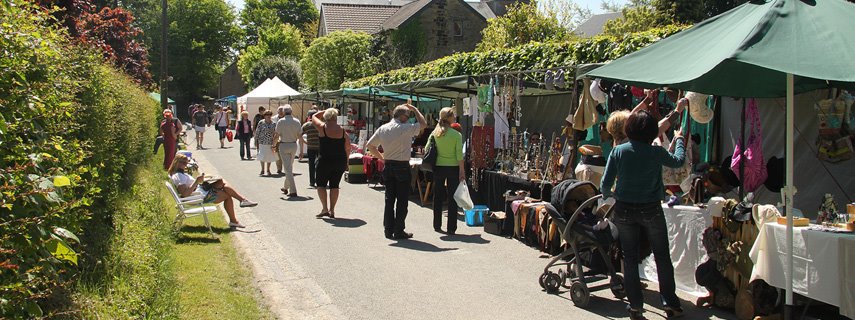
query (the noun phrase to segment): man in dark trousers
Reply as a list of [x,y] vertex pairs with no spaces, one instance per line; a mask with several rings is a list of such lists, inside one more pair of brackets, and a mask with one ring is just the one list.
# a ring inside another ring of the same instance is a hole
[[[368,142],[368,149],[374,156],[385,161],[385,168],[383,174],[385,186],[385,202],[384,219],[385,237],[389,239],[408,239],[413,237],[412,233],[405,232],[405,221],[407,214],[407,210],[411,179],[411,175],[409,163],[412,147],[412,138],[420,133],[427,125],[426,121],[421,112],[408,101],[407,104],[397,106],[393,112],[393,119],[387,123],[379,127]],[[414,113],[417,119],[417,123],[409,123],[410,112]],[[381,145],[383,149],[383,153],[378,152]]]
[[[319,134],[317,130],[313,125],[311,121],[308,121],[302,125],[302,131],[306,136],[306,154],[308,159],[309,175],[310,186],[315,188],[315,179],[316,175],[315,170],[315,164],[319,149]],[[308,118],[311,119],[318,111],[313,110],[308,111]]]

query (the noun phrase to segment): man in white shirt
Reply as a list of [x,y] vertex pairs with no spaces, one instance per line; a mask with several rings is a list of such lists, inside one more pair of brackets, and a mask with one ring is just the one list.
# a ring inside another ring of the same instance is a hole
[[[386,239],[405,239],[412,238],[412,233],[404,232],[410,188],[411,176],[409,163],[412,147],[412,138],[420,134],[427,124],[423,115],[408,100],[407,104],[397,106],[393,112],[393,120],[379,127],[368,142],[369,152],[379,159],[383,159],[385,163],[385,168],[383,173],[385,189],[384,228]],[[415,113],[418,122],[413,124],[408,123],[410,112]],[[379,145],[384,149],[383,154],[378,151]]]
[[302,127],[300,121],[292,116],[293,111],[291,105],[286,105],[280,108],[280,117],[276,124],[274,136],[274,141],[278,141],[278,153],[281,159],[282,167],[284,169],[286,178],[282,190],[283,193],[287,193],[289,197],[297,197],[297,192],[296,185],[294,181],[293,170],[293,161],[298,151],[297,142],[306,143],[302,138]]

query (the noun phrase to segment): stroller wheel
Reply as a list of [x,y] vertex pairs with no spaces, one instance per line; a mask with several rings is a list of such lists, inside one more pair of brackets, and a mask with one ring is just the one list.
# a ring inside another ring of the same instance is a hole
[[545,290],[550,294],[557,294],[561,286],[561,279],[559,275],[553,272],[549,272],[544,282]]
[[546,271],[539,276],[538,282],[542,289],[546,289],[546,284],[545,286],[546,278],[549,276],[547,275],[551,272]]
[[574,281],[571,285],[570,291],[571,297],[572,302],[573,300],[574,305],[580,308],[584,308],[588,305],[590,298],[590,293],[588,288],[585,283],[578,281]]
[[624,285],[624,278],[620,275],[616,275],[611,278],[610,288],[614,296],[618,299],[622,299],[626,297],[626,293]]
[[560,279],[560,284],[561,286],[569,289],[568,285],[567,287],[568,273],[563,270],[564,269],[559,269],[558,271],[558,275]]

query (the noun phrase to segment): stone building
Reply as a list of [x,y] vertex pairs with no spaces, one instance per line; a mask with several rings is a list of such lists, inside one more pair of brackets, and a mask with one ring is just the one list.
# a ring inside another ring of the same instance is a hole
[[319,0],[315,3],[320,9],[319,37],[338,30],[353,30],[366,32],[380,38],[384,38],[388,49],[400,51],[404,46],[407,51],[394,57],[405,60],[400,64],[408,65],[437,59],[458,52],[473,51],[482,38],[481,32],[487,25],[486,21],[506,12],[506,7],[512,3],[525,0],[485,0],[474,2],[459,0]]

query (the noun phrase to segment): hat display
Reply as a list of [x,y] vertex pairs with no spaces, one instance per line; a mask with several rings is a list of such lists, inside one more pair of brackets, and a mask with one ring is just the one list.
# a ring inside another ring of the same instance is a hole
[[606,101],[606,95],[604,91],[602,90],[600,85],[601,79],[594,79],[590,87],[590,92],[593,99],[599,103],[605,103]]
[[707,100],[710,96],[694,92],[687,92],[684,97],[689,100],[690,115],[696,122],[704,124],[709,123],[712,119],[714,114],[712,110],[707,106]]

